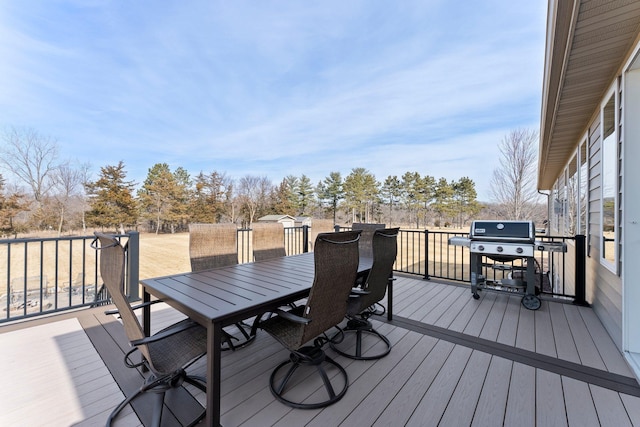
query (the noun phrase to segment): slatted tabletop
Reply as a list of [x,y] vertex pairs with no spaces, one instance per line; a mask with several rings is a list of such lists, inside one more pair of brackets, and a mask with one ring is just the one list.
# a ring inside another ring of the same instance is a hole
[[[314,278],[314,261],[313,252],[299,255],[277,258],[259,262],[234,265],[221,268],[142,280],[145,301],[150,301],[150,295],[154,295],[208,329],[207,349],[207,425],[219,425],[220,413],[220,347],[223,327],[248,318],[296,301],[308,295]],[[150,312],[148,306],[144,313],[144,326],[146,335],[150,332]],[[358,270],[362,271],[371,267],[371,260],[362,259]]]

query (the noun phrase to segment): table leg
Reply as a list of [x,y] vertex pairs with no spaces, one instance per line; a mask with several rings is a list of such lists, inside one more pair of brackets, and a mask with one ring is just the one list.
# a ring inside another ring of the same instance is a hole
[[387,293],[387,317],[388,321],[391,321],[393,316],[393,282],[395,279],[393,278],[393,274],[391,274],[388,280]]
[[206,425],[214,427],[220,427],[220,414],[221,410],[220,403],[221,398],[220,391],[221,355],[221,344],[222,328],[219,323],[210,323],[207,329],[207,388]]
[[151,297],[146,288],[143,288],[143,303],[147,305],[143,305],[143,331],[146,337],[150,336],[150,316],[151,318],[150,311],[151,311],[149,303],[151,299]]

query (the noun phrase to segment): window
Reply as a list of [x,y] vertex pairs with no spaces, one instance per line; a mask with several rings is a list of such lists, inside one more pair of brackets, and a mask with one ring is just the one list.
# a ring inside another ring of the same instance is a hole
[[565,235],[572,236],[578,233],[577,232],[579,218],[578,214],[579,206],[579,175],[577,165],[577,159],[575,155],[570,161],[567,172],[569,177],[567,181],[567,213]]
[[588,174],[587,141],[584,141],[581,145],[578,152],[579,156],[579,185],[578,200],[579,218],[578,233],[586,236],[587,230],[587,207],[588,201],[587,197],[588,191]]
[[551,226],[552,234],[560,234],[560,225],[562,209],[562,204],[560,199],[559,184],[559,180],[555,182],[555,183],[551,193],[552,197],[552,207]]
[[616,111],[615,94],[612,94],[607,101],[602,110],[601,123],[602,140],[601,149],[601,162],[602,168],[601,172],[602,184],[601,190],[602,194],[601,201],[601,230],[602,234],[601,245],[601,259],[603,263],[615,272],[617,257],[617,219],[616,215],[618,184],[617,170],[618,156],[617,150]]

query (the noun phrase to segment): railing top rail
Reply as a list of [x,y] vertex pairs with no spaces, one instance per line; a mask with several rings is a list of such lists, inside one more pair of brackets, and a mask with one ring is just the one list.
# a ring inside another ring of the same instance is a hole
[[[25,243],[38,242],[57,241],[80,240],[84,240],[96,238],[92,234],[91,235],[75,236],[44,237],[14,238],[16,239],[0,239],[0,244],[6,244]],[[114,236],[121,238],[125,237],[129,237],[129,234],[119,234],[119,233]]]

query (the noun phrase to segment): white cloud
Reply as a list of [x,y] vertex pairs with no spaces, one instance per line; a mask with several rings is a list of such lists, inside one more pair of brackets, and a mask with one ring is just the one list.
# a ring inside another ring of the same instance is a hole
[[489,166],[496,157],[496,145],[509,130],[518,127],[537,127],[541,87],[545,14],[540,5],[497,0],[484,2],[469,1],[454,7],[450,2],[419,1],[394,4],[363,2],[191,2],[187,8],[180,2],[118,4],[111,2],[23,3],[19,6],[0,4],[0,77],[5,83],[0,90],[0,126],[28,125],[57,138],[67,156],[90,162],[96,167],[124,160],[132,176],[140,182],[153,164],[161,162],[184,167],[195,175],[200,169],[225,171],[237,177],[247,174],[267,175],[276,182],[286,175],[306,173],[316,181],[335,169],[345,173],[358,166],[368,167],[380,179],[411,170],[452,180],[467,175],[484,189]]

